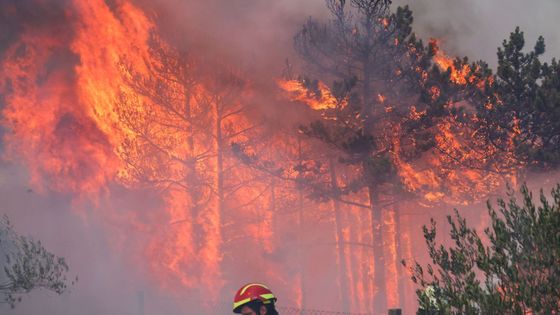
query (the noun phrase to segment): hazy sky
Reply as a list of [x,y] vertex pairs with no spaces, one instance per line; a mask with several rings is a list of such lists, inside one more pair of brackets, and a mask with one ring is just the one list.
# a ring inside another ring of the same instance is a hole
[[[286,57],[293,58],[292,41],[293,35],[308,17],[326,18],[325,0],[283,0],[279,1],[263,0],[208,0],[204,1],[164,0],[151,1],[141,0],[149,5],[159,4],[164,20],[174,20],[167,33],[181,40],[187,37],[184,31],[188,28],[190,40],[196,40],[198,45],[225,54],[239,55],[253,63],[268,70],[282,66],[282,60]],[[527,47],[533,47],[538,35],[544,35],[547,46],[546,60],[560,55],[560,34],[557,30],[557,18],[560,14],[560,0],[411,0],[395,0],[393,6],[409,4],[415,16],[414,31],[426,39],[434,37],[442,40],[442,47],[452,55],[467,55],[471,59],[482,59],[495,66],[497,48],[518,25],[526,33]]]
[[454,53],[468,56],[472,59],[482,59],[495,65],[497,48],[518,25],[525,33],[527,47],[533,47],[539,35],[544,36],[547,46],[546,60],[555,57],[560,57],[560,32],[558,28],[558,17],[560,17],[560,0],[536,0],[532,1],[522,0],[418,0],[414,1],[396,0],[395,4],[401,5],[409,4],[415,15],[415,30],[423,37],[436,37],[442,39],[447,50]]

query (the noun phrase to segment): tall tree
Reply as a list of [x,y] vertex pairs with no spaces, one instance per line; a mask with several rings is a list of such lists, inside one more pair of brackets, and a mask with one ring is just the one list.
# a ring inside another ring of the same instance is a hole
[[[336,250],[334,254],[337,260],[340,304],[343,310],[348,310],[350,304],[348,270],[346,265],[347,257],[345,248],[349,245],[343,230],[350,227],[344,222],[342,206],[351,202],[337,198],[330,200],[325,198],[324,183],[333,187],[337,186],[336,162],[332,158],[332,152],[325,150],[324,146],[299,135],[294,135],[290,126],[285,133],[279,132],[273,141],[274,145],[266,147],[269,152],[252,152],[253,143],[248,145],[237,143],[233,146],[238,158],[254,169],[270,177],[274,184],[274,188],[288,191],[291,197],[278,198],[275,194],[271,195],[275,201],[285,205],[275,207],[277,217],[281,211],[292,212],[297,208],[295,221],[298,222],[298,244],[297,248],[298,258],[298,289],[301,293],[301,301],[303,307],[307,298],[305,293],[309,288],[309,284],[306,280],[308,274],[313,271],[307,269],[308,261],[305,257],[310,247],[306,237],[309,233],[309,221],[319,223],[322,218],[333,216],[332,224]],[[283,231],[289,233],[295,231]]]
[[394,14],[390,12],[390,1],[376,0],[360,0],[346,1],[328,0],[327,5],[333,18],[329,23],[323,23],[310,18],[295,37],[295,47],[306,63],[307,76],[316,77],[322,81],[304,78],[300,81],[311,97],[321,99],[325,93],[322,82],[333,82],[331,92],[334,99],[330,106],[323,108],[322,118],[307,126],[301,128],[304,134],[318,139],[340,151],[340,159],[346,164],[360,167],[359,176],[350,183],[345,183],[334,192],[330,189],[327,195],[331,196],[364,190],[368,197],[367,207],[371,212],[372,243],[375,270],[374,279],[376,285],[373,296],[374,313],[385,312],[385,270],[382,210],[380,196],[385,193],[391,194],[400,184],[392,156],[394,139],[392,131],[408,115],[411,108],[411,100],[418,101],[431,65],[432,50],[421,43],[411,32],[412,14],[408,8],[398,8]]
[[[120,121],[129,132],[119,148],[118,154],[126,166],[120,174],[121,181],[134,186],[143,186],[159,189],[165,192],[169,210],[171,226],[165,228],[173,244],[180,247],[169,252],[172,257],[164,257],[171,263],[168,267],[194,278],[191,283],[214,285],[222,283],[223,242],[229,238],[224,232],[236,218],[226,210],[234,204],[248,204],[241,195],[253,179],[252,174],[242,174],[238,167],[243,165],[230,156],[230,141],[247,141],[248,135],[256,127],[244,116],[249,108],[245,100],[247,84],[236,71],[222,65],[213,65],[196,59],[187,53],[168,44],[154,34],[150,43],[150,58],[145,65],[132,64],[123,56],[120,70],[128,85],[122,87],[117,114]],[[203,70],[198,64],[206,65]]]

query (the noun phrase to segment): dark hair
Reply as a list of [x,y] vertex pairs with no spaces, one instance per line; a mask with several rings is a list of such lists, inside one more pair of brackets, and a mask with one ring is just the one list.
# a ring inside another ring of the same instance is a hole
[[276,310],[274,302],[272,302],[270,303],[265,305],[267,309],[267,315],[279,315],[278,311]]
[[267,315],[279,315],[279,314],[275,308],[274,302],[269,303],[265,305],[262,301],[256,300],[250,302],[246,304],[245,305],[255,312],[255,313],[260,315],[260,309],[263,304],[266,307],[267,311]]

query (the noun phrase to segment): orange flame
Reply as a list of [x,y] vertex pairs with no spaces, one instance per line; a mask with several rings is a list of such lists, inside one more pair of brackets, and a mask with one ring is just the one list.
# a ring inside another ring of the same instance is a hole
[[337,108],[346,106],[346,100],[340,101],[335,98],[328,87],[324,83],[320,82],[318,84],[318,93],[315,93],[306,88],[302,82],[297,80],[278,80],[277,82],[281,89],[282,89],[289,94],[292,101],[296,101],[304,103],[312,109],[317,111]]
[[434,57],[435,62],[442,71],[451,70],[451,76],[450,80],[455,83],[461,85],[465,85],[473,82],[474,78],[471,73],[471,69],[469,65],[463,65],[459,70],[455,65],[455,61],[438,48],[437,40],[432,39],[431,43],[432,42],[436,48],[436,54]]
[[387,296],[387,307],[392,308],[399,307],[399,297],[398,278],[399,274],[398,269],[399,264],[397,249],[397,237],[399,237],[396,232],[397,219],[396,212],[392,209],[387,209],[384,213],[384,224],[386,228],[386,232],[383,239],[389,242],[385,249],[386,281],[386,292],[391,292]]
[[[169,82],[164,86],[152,86],[156,92],[168,91],[175,103],[167,107],[132,86],[131,81],[143,82],[152,75],[153,68],[165,65],[155,57],[149,43],[155,31],[155,25],[140,9],[127,0],[115,0],[110,8],[104,0],[73,0],[71,10],[75,16],[74,33],[65,37],[27,33],[7,50],[1,64],[0,89],[6,94],[5,124],[10,131],[5,138],[11,159],[21,158],[30,170],[32,183],[35,187],[96,197],[114,182],[132,189],[148,186],[159,192],[163,206],[147,216],[152,222],[142,259],[149,266],[154,278],[165,286],[217,291],[223,284],[221,265],[226,241],[224,216],[227,197],[239,206],[234,214],[255,220],[259,224],[246,224],[245,231],[266,254],[274,253],[275,247],[272,222],[277,218],[272,210],[274,190],[237,165],[239,161],[229,161],[224,149],[230,142],[247,141],[252,137],[244,132],[253,128],[249,117],[237,114],[244,105],[237,99],[229,99],[214,88],[217,82],[195,78],[187,90],[183,84]],[[435,127],[437,147],[424,155],[419,161],[410,162],[405,157],[406,147],[416,145],[396,128],[386,142],[392,145],[393,161],[404,185],[431,203],[441,201],[465,203],[465,194],[483,196],[502,182],[504,176],[515,180],[515,167],[510,159],[488,170],[484,160],[489,152],[472,151],[469,140],[481,141],[473,131],[452,116]],[[344,251],[351,285],[349,294],[355,298],[354,308],[370,311],[370,298],[375,290],[372,280],[375,268],[370,249],[352,250],[347,246]],[[321,113],[348,106],[348,99],[338,99],[324,83],[318,82],[314,90],[297,80],[282,80],[277,83],[291,99]],[[383,216],[388,245],[385,249],[387,277],[388,302],[393,307],[399,302],[397,284],[396,214],[391,211]],[[372,243],[371,214],[351,213],[347,216],[353,229],[343,229],[344,240],[363,244]],[[450,58],[439,51],[435,61],[443,69],[451,69],[451,80],[459,85],[471,82],[469,66],[457,69]],[[48,69],[49,59],[62,49],[77,57],[72,69]],[[194,111],[208,113],[200,122],[176,114],[176,110],[187,105]],[[301,304],[305,297],[302,274],[294,277],[294,299]],[[375,96],[386,112],[394,112],[394,106],[388,106],[387,96],[380,93]],[[410,106],[409,120],[421,120],[427,113]],[[248,206],[255,197],[271,195],[269,201],[253,206]],[[145,227],[138,214],[123,219]],[[226,197],[223,187],[241,185]],[[474,164],[482,169],[460,168],[461,163]],[[441,91],[434,86],[431,97],[439,98]],[[198,175],[203,178],[199,187],[193,188]],[[315,210],[320,213],[325,208],[319,205]],[[515,120],[516,134],[521,131]],[[223,112],[230,105],[234,110]],[[171,49],[163,43],[163,50]]]
[[3,109],[4,122],[10,131],[5,137],[9,155],[13,158],[19,157],[30,166],[32,184],[40,190],[47,187],[51,189],[84,193],[93,193],[112,176],[112,171],[115,167],[115,161],[106,137],[97,127],[91,117],[83,113],[73,91],[74,83],[71,76],[63,71],[55,71],[45,79],[41,86],[35,85],[45,75],[42,67],[56,50],[64,45],[62,39],[26,34],[23,38],[7,49],[6,57],[2,65],[1,79],[3,91],[10,91],[6,98],[7,106]]
[[514,158],[511,152],[498,153],[498,149],[479,137],[476,130],[472,130],[465,124],[460,122],[454,117],[448,117],[436,125],[435,136],[436,145],[434,149],[424,154],[423,158],[414,162],[406,162],[402,157],[404,149],[398,135],[400,131],[396,130],[393,142],[394,155],[394,161],[402,181],[409,190],[421,193],[426,200],[432,202],[445,202],[453,204],[465,204],[486,199],[490,193],[507,182],[514,182],[518,170],[521,166]]
[[[56,36],[25,34],[7,52],[2,64],[1,91],[8,91],[3,115],[10,132],[6,137],[6,144],[13,159],[21,156],[30,169],[33,186],[93,196],[106,189],[109,182],[116,180],[130,185],[134,169],[126,162],[132,153],[122,146],[138,140],[138,135],[123,122],[118,100],[122,94],[136,94],[128,86],[119,65],[123,56],[141,73],[148,73],[145,61],[151,58],[148,42],[155,26],[140,9],[126,1],[117,1],[111,9],[104,0],[76,1],[71,6],[77,20],[73,37],[60,39]],[[183,191],[171,189],[161,196],[167,204],[159,218],[166,227],[151,239],[146,249],[147,261],[153,265],[154,276],[163,282],[176,283],[189,287],[202,285],[215,288],[220,286],[221,238],[220,217],[218,211],[207,211],[195,216],[187,210],[190,200]],[[68,49],[79,58],[72,74],[56,69],[47,75],[45,69],[50,57],[61,49]],[[142,119],[154,112],[148,112],[142,96],[137,96],[138,103],[131,102],[136,119]],[[192,235],[195,224],[205,236],[202,247],[197,249]],[[184,154],[177,146],[175,154]],[[211,203],[209,208],[216,209]]]

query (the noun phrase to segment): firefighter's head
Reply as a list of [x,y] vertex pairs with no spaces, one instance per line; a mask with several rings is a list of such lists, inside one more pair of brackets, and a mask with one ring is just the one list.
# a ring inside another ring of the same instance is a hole
[[274,295],[265,285],[256,283],[250,283],[240,288],[235,295],[233,305],[233,312],[244,315],[279,315],[275,308],[276,297]]

